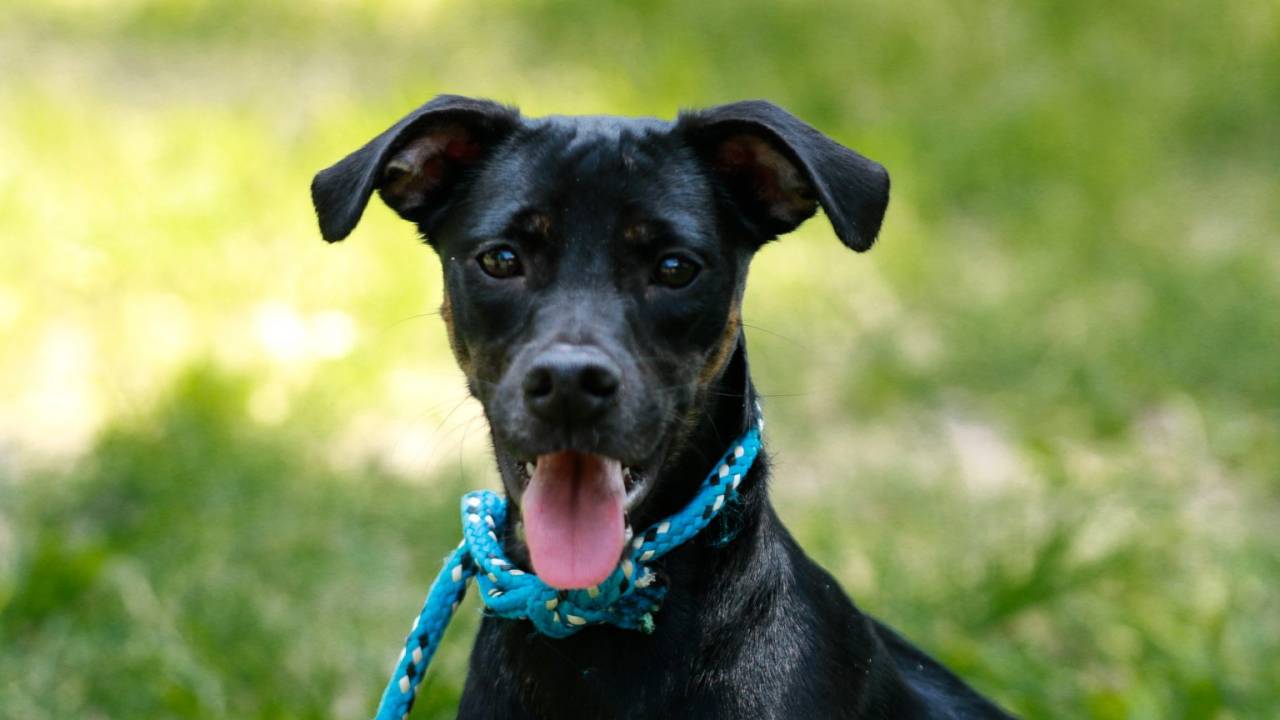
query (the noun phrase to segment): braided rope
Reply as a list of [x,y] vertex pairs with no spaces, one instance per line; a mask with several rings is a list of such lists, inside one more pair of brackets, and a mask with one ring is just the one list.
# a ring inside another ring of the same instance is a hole
[[507,517],[507,500],[487,490],[468,493],[462,498],[461,511],[464,537],[458,548],[447,557],[408,636],[394,672],[382,696],[375,720],[406,720],[413,705],[418,686],[460,601],[464,598],[469,580],[475,578],[484,604],[492,614],[509,619],[529,619],[540,633],[555,638],[567,637],[589,625],[606,624],[647,633],[654,632],[653,613],[659,609],[667,592],[648,565],[698,534],[737,496],[737,490],[760,450],[763,419],[734,442],[703,483],[692,502],[675,515],[657,523],[631,540],[618,567],[605,581],[590,589],[562,591],[548,586],[535,575],[520,570],[506,558],[499,538]]

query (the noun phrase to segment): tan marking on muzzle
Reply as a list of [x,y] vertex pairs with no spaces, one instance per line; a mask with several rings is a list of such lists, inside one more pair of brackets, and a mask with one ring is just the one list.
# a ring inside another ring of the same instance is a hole
[[465,374],[471,375],[471,364],[469,354],[458,339],[454,322],[451,300],[446,292],[440,308],[440,315],[445,325],[450,346],[458,364]]
[[698,385],[698,397],[681,417],[675,429],[675,434],[669,453],[673,457],[683,452],[706,411],[708,386],[719,378],[727,365],[733,354],[741,325],[740,306],[740,299],[735,299],[728,316],[723,333],[717,343],[710,351],[699,374]]
[[736,299],[727,318],[723,334],[704,365],[699,377],[699,384],[705,386],[712,382],[719,377],[731,357],[736,344],[741,324],[740,303]]

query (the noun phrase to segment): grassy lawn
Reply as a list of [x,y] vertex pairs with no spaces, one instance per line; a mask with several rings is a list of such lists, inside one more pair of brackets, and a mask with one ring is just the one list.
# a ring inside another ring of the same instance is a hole
[[[757,383],[765,394],[780,511],[803,543],[859,601],[1014,711],[1032,718],[1269,718],[1280,705],[1280,124],[1280,11],[1274,3],[1046,2],[540,2],[12,0],[0,20],[0,581],[0,718],[345,718],[369,714],[438,562],[457,540],[457,494],[496,483],[483,422],[445,348],[437,260],[383,207],[372,208],[354,238],[331,248],[320,242],[306,193],[310,176],[439,91],[512,101],[531,114],[611,112],[669,117],[678,109],[750,97],[769,97],[890,168],[895,189],[880,244],[864,257],[844,250],[821,218],[759,254],[744,313]],[[452,718],[479,605],[469,600],[435,662],[414,718]]]

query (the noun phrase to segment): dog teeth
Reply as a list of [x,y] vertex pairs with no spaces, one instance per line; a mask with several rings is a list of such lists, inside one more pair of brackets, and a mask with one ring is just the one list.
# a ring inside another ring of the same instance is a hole
[[524,471],[527,476],[531,477],[534,472],[535,468],[535,464],[530,461],[524,463],[523,466]]

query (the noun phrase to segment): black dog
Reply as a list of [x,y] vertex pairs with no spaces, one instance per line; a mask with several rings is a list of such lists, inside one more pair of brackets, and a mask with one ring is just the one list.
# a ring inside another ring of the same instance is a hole
[[[557,588],[589,587],[617,565],[627,521],[642,529],[686,505],[710,468],[751,419],[753,402],[739,311],[750,258],[764,243],[795,228],[821,205],[842,242],[858,252],[872,246],[888,203],[887,171],[768,102],[743,102],[682,114],[675,122],[609,117],[522,118],[514,108],[461,97],[441,95],[315,178],[311,191],[325,240],[340,241],[354,229],[374,189],[402,217],[416,224],[442,261],[446,290],[442,312],[454,353],[490,423],[496,458],[513,510],[506,545],[510,556]],[[659,561],[657,570],[669,589],[652,635],[597,625],[561,641],[540,636],[525,622],[486,617],[477,638],[459,716],[465,718],[983,718],[1008,716],[899,635],[857,610],[831,576],[807,558],[780,522],[768,499],[763,455],[742,484],[739,504],[716,534],[708,530]],[[737,534],[728,544],[712,543],[724,530]]]

